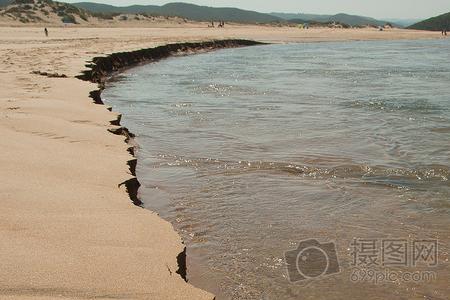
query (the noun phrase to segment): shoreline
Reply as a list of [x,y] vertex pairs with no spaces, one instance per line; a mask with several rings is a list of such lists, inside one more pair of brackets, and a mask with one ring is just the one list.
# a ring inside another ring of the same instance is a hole
[[[183,55],[192,55],[224,49],[245,47],[261,45],[265,45],[266,43],[248,40],[230,39],[225,40],[217,40],[201,42],[179,43],[169,44],[153,48],[144,49],[128,52],[113,53],[107,56],[93,58],[92,63],[88,65],[88,70],[83,71],[81,75],[75,77],[81,80],[98,84],[98,89],[92,91],[88,94],[95,104],[101,105],[105,105],[108,110],[113,111],[102,101],[101,94],[105,87],[105,84],[112,76],[120,73],[127,69],[140,65],[159,61],[166,58]],[[110,122],[115,128],[108,129],[108,132],[126,137],[124,142],[130,146],[127,150],[133,158],[127,162],[130,172],[133,177],[124,182],[119,184],[119,187],[124,185],[129,196],[134,205],[141,207],[143,203],[139,197],[138,192],[141,185],[136,175],[136,171],[137,159],[135,155],[136,147],[131,145],[130,141],[134,139],[135,135],[126,127],[122,126],[120,122],[122,115],[118,111],[117,119]],[[187,283],[187,272],[186,249],[184,242],[182,241],[184,248],[182,252],[176,257],[179,269],[176,271]]]
[[[0,27],[0,62],[3,66],[0,76],[3,88],[0,92],[0,132],[3,138],[0,144],[3,155],[0,159],[3,167],[0,171],[6,187],[0,191],[4,203],[0,208],[1,243],[9,246],[0,249],[3,265],[0,271],[0,295],[6,299],[50,299],[62,297],[73,299],[102,297],[106,299],[128,298],[139,299],[213,299],[213,295],[187,284],[176,272],[184,260],[181,239],[170,224],[155,213],[135,206],[140,203],[137,195],[138,181],[135,177],[136,160],[133,148],[122,141],[132,138],[132,133],[120,126],[120,114],[111,112],[94,102],[101,102],[98,83],[79,80],[80,73],[89,59],[115,53],[136,52],[183,41],[196,44],[200,41],[243,39],[274,43],[367,40],[378,40],[440,38],[437,33],[396,30],[381,33],[373,30],[354,30],[350,31],[324,30],[301,31],[290,28],[266,28],[255,26],[237,26],[219,30],[200,28],[52,28],[48,39],[43,35],[42,28],[28,27],[18,28]],[[107,73],[98,73],[97,80]],[[108,131],[117,134],[104,134]],[[133,63],[143,62],[138,59]]]

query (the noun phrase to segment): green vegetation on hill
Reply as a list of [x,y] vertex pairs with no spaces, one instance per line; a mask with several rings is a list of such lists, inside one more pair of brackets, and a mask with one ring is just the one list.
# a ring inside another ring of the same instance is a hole
[[408,27],[409,29],[424,30],[436,31],[440,31],[445,28],[450,31],[450,12],[445,14],[444,14],[434,17],[428,19],[417,23]]
[[60,19],[62,23],[71,23],[75,24],[84,21],[88,21],[90,14],[84,10],[66,3],[62,3],[50,0],[12,0],[0,9],[0,15],[16,20],[23,23],[45,22],[52,18]]
[[160,8],[159,6],[151,5],[134,5],[123,7],[119,7],[111,5],[98,3],[88,2],[81,2],[72,4],[77,7],[82,8],[88,11],[93,13],[106,14],[118,14],[122,13],[127,14],[144,13],[148,13],[159,10]]
[[339,22],[339,23],[348,24],[352,26],[362,26],[366,25],[379,26],[383,26],[388,22],[367,17],[363,17],[359,16],[345,14],[341,13],[342,14],[337,14],[329,18],[328,21]]
[[267,23],[283,21],[283,19],[267,14],[234,8],[217,8],[184,3],[171,3],[161,6],[150,5],[146,6],[142,5],[136,5],[124,7],[118,7],[110,5],[100,4],[88,2],[82,2],[72,4],[78,7],[94,13],[106,14],[110,13],[143,13],[152,15],[171,16],[176,16],[197,21],[203,21],[220,20],[232,22],[249,23]]

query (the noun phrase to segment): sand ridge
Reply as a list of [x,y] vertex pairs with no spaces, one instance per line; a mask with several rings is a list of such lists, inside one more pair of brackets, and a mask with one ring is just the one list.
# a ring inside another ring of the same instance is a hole
[[[297,42],[341,40],[439,38],[439,33],[396,30],[380,32],[374,29],[345,30],[325,29],[300,30],[296,28],[283,28],[248,26],[234,26],[223,29],[197,28],[50,28],[50,36],[46,39],[42,28],[28,27],[22,28],[0,27],[0,113],[1,155],[0,224],[1,237],[0,299],[50,299],[54,298],[89,299],[99,297],[107,299],[212,299],[213,295],[187,284],[176,272],[178,268],[177,257],[184,249],[182,241],[170,224],[151,212],[138,207],[133,204],[121,183],[133,177],[126,162],[133,160],[123,136],[111,134],[107,130],[115,127],[110,122],[117,119],[118,113],[108,111],[105,106],[94,104],[88,94],[98,86],[75,78],[85,67],[87,61],[94,57],[121,51],[131,51],[175,42],[233,38],[251,39],[266,42]],[[68,76],[46,77],[41,72]]]

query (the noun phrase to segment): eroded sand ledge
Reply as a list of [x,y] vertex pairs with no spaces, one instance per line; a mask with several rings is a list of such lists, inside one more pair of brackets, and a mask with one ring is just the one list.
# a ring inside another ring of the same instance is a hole
[[[90,92],[89,95],[93,99],[94,103],[103,105],[104,103],[101,98],[101,93],[108,77],[125,69],[144,63],[154,62],[171,56],[191,54],[227,48],[233,48],[260,45],[265,44],[256,41],[237,39],[229,39],[225,40],[217,40],[201,42],[194,42],[176,43],[150,48],[127,52],[122,52],[114,53],[104,57],[97,57],[93,58],[92,63],[87,65],[89,69],[82,72],[82,75],[75,76],[79,79],[92,82],[97,83],[99,88]],[[138,191],[140,184],[136,176],[136,170],[137,158],[127,161],[132,177],[118,186],[124,185],[130,198],[135,205],[140,206],[143,204],[138,196]],[[125,142],[127,143],[136,136],[128,130],[130,129],[120,125],[121,116],[119,113],[116,120],[112,120],[110,124],[118,127],[107,130],[113,134],[125,136]],[[186,281],[186,257],[185,250],[177,256],[179,267],[178,272]],[[133,146],[127,149],[130,154],[134,157],[135,150]]]
[[0,260],[0,299],[51,299],[56,298],[89,299],[99,297],[103,299],[212,299],[213,295],[195,288],[184,281],[176,272],[179,268],[177,257],[184,249],[181,240],[170,224],[149,211],[139,208],[131,202],[124,186],[118,188],[118,183],[132,179],[135,160],[127,151],[131,152],[122,135],[107,134],[108,130],[121,131],[119,115],[93,103],[88,96],[91,91],[98,89],[98,84],[77,79],[87,60],[110,53],[131,52],[176,42],[240,38],[271,42],[301,42],[310,41],[439,38],[439,33],[398,30],[379,32],[375,30],[332,30],[322,29],[303,31],[297,29],[248,26],[230,26],[222,30],[200,28],[50,28],[50,38],[45,38],[41,28],[20,28],[0,27],[0,136],[0,166],[1,185],[0,194]]
[[[110,76],[119,72],[124,69],[129,68],[144,63],[154,62],[171,56],[178,55],[195,54],[201,52],[219,50],[217,49],[244,47],[248,46],[263,45],[264,43],[249,40],[235,39],[228,39],[226,40],[218,40],[199,42],[174,43],[156,47],[127,52],[114,53],[104,57],[95,57],[92,61],[92,63],[87,65],[89,69],[82,72],[77,78],[95,83],[97,83],[99,88],[90,92],[90,96],[96,104],[105,105],[101,98],[101,93],[104,88],[105,83]],[[136,176],[136,169],[137,159],[133,158],[127,162],[130,172],[133,177],[118,185],[125,186],[130,199],[137,207],[143,204],[139,198],[138,191],[141,185]],[[107,130],[113,134],[125,136],[124,142],[127,143],[135,136],[129,129],[120,125],[121,115],[118,115],[116,120],[111,121],[110,124],[118,127]],[[184,247],[183,251],[177,255],[178,270],[176,272],[186,281],[187,270],[186,267],[186,248]],[[135,148],[132,146],[126,150],[135,158]]]
[[258,45],[262,45],[265,43],[250,40],[238,39],[228,39],[224,40],[216,40],[200,42],[189,42],[169,44],[152,48],[142,49],[134,51],[113,53],[105,57],[93,57],[92,64],[88,64],[89,70],[83,71],[83,75],[76,76],[80,79],[90,81],[96,83],[103,84],[108,76],[125,68],[134,66],[143,63],[156,61],[175,55],[195,53],[209,51],[226,48],[232,48]]

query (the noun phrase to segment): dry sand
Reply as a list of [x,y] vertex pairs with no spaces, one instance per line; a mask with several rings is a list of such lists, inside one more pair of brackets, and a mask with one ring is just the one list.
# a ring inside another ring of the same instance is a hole
[[[95,85],[74,78],[92,57],[108,53],[151,47],[169,42],[229,38],[244,38],[270,42],[294,42],[340,40],[438,38],[439,33],[392,30],[381,32],[374,29],[354,30],[310,29],[235,26],[222,29],[192,28],[50,28],[50,38],[45,38],[42,28],[0,28],[0,136],[1,165],[0,214],[0,299],[48,299],[62,297],[80,299],[100,297],[106,299],[213,299],[212,295],[187,284],[176,272],[178,268],[176,257],[183,249],[182,241],[170,224],[159,218],[156,214],[133,205],[124,189],[117,185],[131,177],[126,162],[132,158],[128,153],[124,138],[107,132],[116,116],[101,105],[94,105],[88,95],[89,91],[96,89]],[[69,78],[50,78],[30,73],[34,71],[65,73]]]

